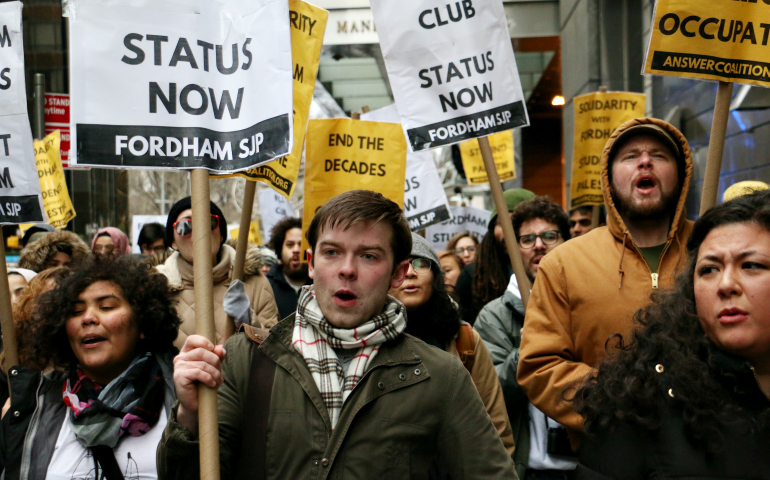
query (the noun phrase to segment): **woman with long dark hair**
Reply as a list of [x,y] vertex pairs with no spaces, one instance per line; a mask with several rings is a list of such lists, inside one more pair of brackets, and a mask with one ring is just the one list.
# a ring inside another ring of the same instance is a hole
[[59,278],[55,288],[36,298],[30,327],[20,331],[20,355],[25,364],[8,367],[12,396],[5,404],[0,429],[0,461],[5,479],[68,480],[75,478],[109,479],[122,478],[157,478],[155,452],[176,396],[173,379],[174,340],[180,322],[165,277],[150,270],[145,264],[130,257],[95,256],[91,261]]
[[577,390],[574,397],[576,411],[584,417],[587,436],[582,444],[577,479],[715,478],[770,479],[770,339],[770,191],[738,198],[713,208],[696,222],[688,244],[688,263],[673,292],[654,294],[652,305],[636,313],[635,318],[643,328],[635,332],[628,347],[620,338],[621,352],[598,369],[598,373]]
[[403,303],[407,310],[407,319],[406,333],[413,335],[430,344],[458,357],[468,370],[506,449],[513,455],[514,446],[512,434],[500,384],[490,356],[481,338],[467,323],[462,322],[456,305],[447,292],[444,283],[444,277],[437,255],[424,238],[413,233],[410,262],[405,279],[401,286],[390,290],[390,294]]

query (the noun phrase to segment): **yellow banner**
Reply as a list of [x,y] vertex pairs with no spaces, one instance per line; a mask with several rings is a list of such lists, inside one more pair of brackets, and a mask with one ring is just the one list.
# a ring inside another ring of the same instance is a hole
[[[309,121],[305,170],[305,195],[303,213],[303,232],[307,230],[316,211],[331,198],[346,191],[360,189],[375,191],[394,201],[403,208],[406,161],[406,140],[400,124],[353,120],[344,118]],[[309,247],[303,235],[303,252]]]
[[[504,181],[516,178],[514,159],[514,150],[513,131],[509,130],[493,134],[488,136],[498,174],[501,181]],[[468,184],[479,184],[490,183],[485,169],[477,138],[460,143],[459,147],[461,152],[462,162]]]
[[310,107],[314,90],[320,55],[328,15],[327,11],[300,0],[289,0],[292,52],[294,64],[293,85],[293,125],[294,145],[290,154],[258,167],[232,175],[216,176],[218,178],[240,176],[252,181],[262,181],[289,200],[292,196],[299,173],[300,166]]
[[601,93],[597,92],[573,98],[574,108],[574,144],[571,183],[570,210],[582,206],[603,204],[603,197],[601,187],[601,154],[608,139],[615,129],[627,120],[645,116],[646,98],[643,94],[623,92],[611,92]]
[[37,168],[44,206],[49,219],[49,224],[58,229],[64,229],[69,221],[75,218],[76,214],[70,199],[61,163],[60,150],[60,142],[61,138],[59,130],[56,130],[43,139],[34,141],[35,154]]
[[770,66],[768,54],[770,31],[770,3],[766,0],[714,0],[710,1],[694,0],[657,0],[653,26],[644,72],[650,74],[668,75],[770,86]]
[[[250,223],[249,231],[248,242],[257,245],[261,245],[263,244],[257,220]],[[230,236],[234,239],[238,240],[239,231],[239,227],[230,230]]]

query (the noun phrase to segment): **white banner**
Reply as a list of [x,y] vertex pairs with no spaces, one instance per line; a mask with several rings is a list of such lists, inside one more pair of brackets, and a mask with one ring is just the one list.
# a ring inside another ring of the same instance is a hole
[[370,0],[392,89],[409,143],[416,152],[483,136],[528,124],[528,118],[503,6],[501,0],[464,0],[451,3],[435,0]]
[[19,1],[0,3],[0,224],[11,224],[49,221],[42,206],[42,197],[35,160],[35,153],[27,110],[21,13],[22,5]]
[[141,253],[141,249],[138,243],[139,236],[142,228],[147,224],[154,223],[159,223],[165,228],[167,219],[167,215],[133,215],[132,219],[131,236],[132,253]]
[[[448,201],[432,156],[431,152],[414,152],[407,150],[404,204],[404,211],[412,231],[422,230],[428,226],[445,221],[451,217]],[[392,105],[361,115],[361,120],[395,123],[400,123],[398,111],[395,105]]]
[[[266,188],[258,190],[259,204],[264,232],[263,238],[265,242],[269,241],[273,227],[281,220],[286,217],[295,217],[296,213],[290,203],[285,197],[271,189]],[[279,256],[281,252],[276,252]]]
[[292,146],[292,65],[288,3],[284,0],[200,0],[177,4],[136,0],[120,0],[110,3],[91,0],[79,0],[69,7],[70,17],[72,155],[78,165],[129,168],[199,168],[230,172],[251,168],[287,154]]
[[491,215],[490,211],[472,207],[450,206],[453,218],[440,224],[431,226],[426,229],[426,238],[433,248],[437,251],[445,250],[448,242],[455,234],[465,231],[469,231],[480,243],[487,231],[489,222]]

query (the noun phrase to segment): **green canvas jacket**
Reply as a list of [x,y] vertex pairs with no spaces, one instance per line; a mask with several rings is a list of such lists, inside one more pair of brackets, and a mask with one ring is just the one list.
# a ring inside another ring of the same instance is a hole
[[[269,337],[259,347],[243,333],[233,336],[225,346],[228,353],[222,367],[224,382],[218,393],[221,478],[237,478],[236,467],[242,455],[249,455],[250,445],[241,445],[242,401],[246,397],[253,348],[260,348],[276,365],[269,413],[255,411],[254,415],[268,415],[266,465],[253,465],[265,469],[267,480],[304,479],[364,480],[369,479],[429,479],[436,466],[454,480],[485,479],[517,479],[512,460],[503,445],[466,370],[457,358],[406,334],[383,345],[364,376],[343,405],[337,427],[332,431],[327,409],[303,358],[292,346],[293,316],[272,327]],[[174,408],[158,450],[158,473],[161,480],[199,478],[198,439],[177,422]]]

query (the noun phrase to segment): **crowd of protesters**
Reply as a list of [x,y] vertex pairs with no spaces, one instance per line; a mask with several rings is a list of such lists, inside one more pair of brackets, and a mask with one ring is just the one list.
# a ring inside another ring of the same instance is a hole
[[[187,479],[199,477],[198,385],[217,388],[221,478],[300,479],[579,479],[718,478],[770,479],[770,391],[770,191],[758,182],[729,189],[723,202],[692,222],[684,210],[694,166],[687,140],[676,128],[658,119],[642,118],[627,122],[614,132],[602,153],[604,206],[565,210],[549,198],[521,188],[504,192],[523,267],[532,286],[527,309],[506,248],[500,217],[495,209],[483,239],[460,231],[438,252],[409,226],[400,207],[380,194],[359,190],[339,194],[320,208],[305,231],[299,218],[286,218],[274,226],[266,246],[248,245],[242,280],[232,279],[236,245],[228,236],[224,212],[212,201],[210,223],[193,226],[190,197],[175,202],[165,224],[145,224],[137,242],[143,255],[132,254],[127,234],[112,226],[98,230],[89,245],[73,233],[37,225],[26,231],[18,266],[7,269],[20,364],[0,364],[0,467],[4,479]],[[192,228],[206,228],[211,234],[215,342],[195,334]]]

